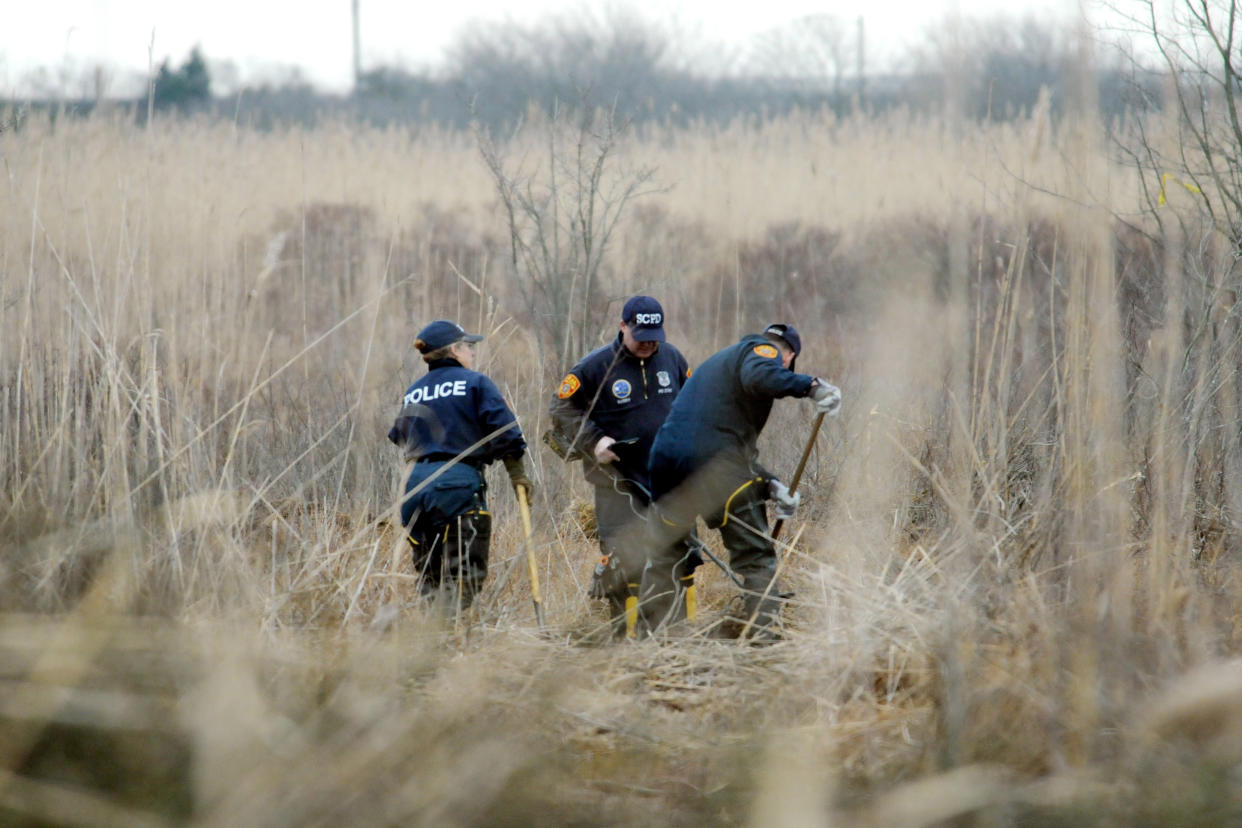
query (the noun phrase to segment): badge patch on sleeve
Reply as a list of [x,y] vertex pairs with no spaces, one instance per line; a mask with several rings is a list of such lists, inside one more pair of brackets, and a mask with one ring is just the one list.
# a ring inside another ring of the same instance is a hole
[[773,346],[768,344],[762,344],[754,347],[753,351],[758,355],[765,358],[776,358],[779,354],[778,350]]
[[570,373],[563,380],[558,390],[557,398],[566,399],[572,396],[580,387],[580,381],[574,374]]

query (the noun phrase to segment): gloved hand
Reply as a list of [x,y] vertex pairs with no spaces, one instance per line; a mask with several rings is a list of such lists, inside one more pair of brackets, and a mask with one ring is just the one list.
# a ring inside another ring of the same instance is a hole
[[611,450],[611,446],[616,442],[614,438],[607,436],[603,436],[596,444],[594,448],[594,455],[597,463],[601,465],[606,465],[621,459]]
[[811,390],[811,396],[815,403],[817,411],[831,417],[839,413],[842,399],[840,389],[821,378],[816,378]]
[[777,479],[773,478],[769,483],[769,498],[773,500],[775,505],[775,515],[780,520],[788,520],[793,517],[801,499],[801,493],[791,493],[788,487]]
[[510,479],[511,484],[516,492],[519,486],[525,488],[527,501],[531,498],[534,492],[533,484],[527,475],[524,466],[524,458],[520,455],[512,455],[501,458]]

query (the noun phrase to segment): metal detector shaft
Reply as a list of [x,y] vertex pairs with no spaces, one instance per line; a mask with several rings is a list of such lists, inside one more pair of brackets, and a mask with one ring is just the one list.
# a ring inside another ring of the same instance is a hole
[[689,545],[703,557],[716,565],[734,584],[740,588],[744,588],[744,582],[728,565],[711,552],[703,542],[693,535],[691,535],[689,541]]
[[[789,487],[790,494],[796,492],[824,418],[825,414],[821,412],[817,414],[813,424],[810,437],[805,447]],[[781,518],[774,525],[771,536],[775,540],[780,534],[784,522]]]
[[545,624],[537,565],[534,553],[533,538],[529,506],[527,500],[526,487],[520,485],[516,487],[516,492],[524,528],[526,552],[528,562],[532,596],[537,621],[540,631],[545,630]]

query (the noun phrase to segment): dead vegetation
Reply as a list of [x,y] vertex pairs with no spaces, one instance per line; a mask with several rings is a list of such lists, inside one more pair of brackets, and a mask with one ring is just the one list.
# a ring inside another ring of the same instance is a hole
[[[171,124],[137,136],[123,123],[36,123],[0,137],[8,170],[1,221],[0,434],[0,816],[10,824],[931,824],[973,819],[996,824],[1216,824],[1239,814],[1236,660],[1242,635],[1236,268],[1210,243],[1169,247],[1107,217],[1137,204],[1126,171],[1084,149],[1072,170],[1045,149],[1050,124],[992,125],[952,142],[937,126],[892,116],[885,123],[802,120],[630,138],[625,150],[669,188],[616,229],[613,294],[644,290],[664,299],[671,336],[694,363],[775,313],[798,324],[808,345],[798,367],[833,378],[845,390],[846,412],[820,434],[804,479],[808,498],[783,550],[781,578],[792,591],[784,642],[757,649],[709,637],[734,589],[710,563],[699,572],[700,617],[678,641],[606,644],[607,618],[584,595],[597,552],[581,474],[538,446],[556,367],[543,363],[516,288],[502,277],[493,228],[503,228],[482,162],[452,138],[345,131],[233,136]],[[383,438],[397,397],[420,368],[408,345],[417,322],[445,315],[489,334],[479,361],[513,403],[532,445],[539,563],[550,634],[536,635],[514,502],[500,477],[489,490],[495,525],[489,581],[468,617],[439,617],[413,601],[408,554],[390,519],[400,468]],[[797,462],[811,417],[796,403],[779,403],[762,443],[766,465],[787,475]],[[1088,209],[1070,199],[1074,175],[1091,177],[1115,202]],[[194,176],[182,158],[213,165],[213,176]]]

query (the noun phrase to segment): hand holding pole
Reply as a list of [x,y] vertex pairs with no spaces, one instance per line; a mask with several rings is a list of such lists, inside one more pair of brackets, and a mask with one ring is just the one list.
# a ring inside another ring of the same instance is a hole
[[[810,437],[805,447],[789,487],[789,491],[791,495],[795,493],[799,484],[826,413],[821,412],[815,417]],[[779,536],[785,520],[781,519],[776,522],[771,534],[774,541]]]

